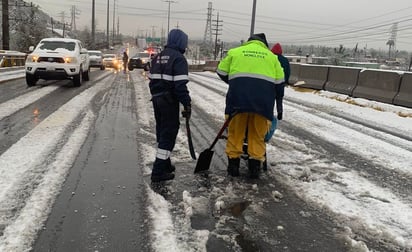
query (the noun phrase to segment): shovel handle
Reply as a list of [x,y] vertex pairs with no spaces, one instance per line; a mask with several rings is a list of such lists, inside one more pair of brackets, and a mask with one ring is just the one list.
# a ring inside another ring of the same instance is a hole
[[213,142],[209,148],[209,150],[212,150],[215,145],[217,142],[221,137],[224,131],[228,126],[228,125],[233,117],[237,114],[237,112],[233,112],[235,113],[230,114],[228,118],[225,121],[222,127],[219,131],[216,137]]

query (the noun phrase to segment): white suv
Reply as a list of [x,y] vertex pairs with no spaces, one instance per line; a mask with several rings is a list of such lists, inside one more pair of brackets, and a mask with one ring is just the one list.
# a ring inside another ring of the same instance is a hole
[[33,52],[27,56],[25,67],[26,71],[26,81],[28,86],[34,86],[39,79],[51,80],[72,79],[75,86],[81,86],[82,80],[89,81],[89,57],[87,49],[83,48],[81,41],[75,39],[61,38],[46,38],[41,40],[34,50],[32,46],[29,50]]
[[89,57],[90,61],[90,67],[98,67],[102,70],[105,70],[105,67],[103,63],[103,55],[101,51],[97,50],[88,50]]

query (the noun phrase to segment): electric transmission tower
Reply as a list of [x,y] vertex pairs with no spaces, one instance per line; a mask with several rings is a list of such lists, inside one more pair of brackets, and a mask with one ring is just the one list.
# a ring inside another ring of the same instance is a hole
[[74,4],[71,8],[71,27],[72,31],[76,31],[77,30],[76,25],[76,20],[80,14],[80,11]]
[[206,25],[203,42],[205,43],[207,42],[212,43],[212,2],[210,2],[208,3],[208,7],[207,20]]
[[389,46],[388,57],[391,58],[391,51],[395,51],[396,41],[397,37],[398,23],[394,23],[391,28],[390,35],[390,37],[386,44],[387,45]]
[[221,28],[222,24],[220,24],[224,21],[220,20],[219,19],[219,11],[217,14],[217,19],[212,21],[216,22],[213,25],[214,28],[213,29],[214,33],[212,34],[215,35],[214,58],[215,61],[217,57],[217,55],[219,50],[218,49],[220,43],[218,43],[218,35],[223,35],[220,33],[222,30]]

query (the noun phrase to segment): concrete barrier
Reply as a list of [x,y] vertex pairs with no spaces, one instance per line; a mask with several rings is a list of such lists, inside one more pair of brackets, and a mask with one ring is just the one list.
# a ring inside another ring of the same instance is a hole
[[394,98],[393,103],[393,104],[407,107],[412,108],[412,73],[404,73],[401,82],[399,91]]
[[362,69],[360,68],[338,67],[330,67],[329,70],[328,79],[326,82],[324,89],[328,91],[335,92],[352,96],[353,91],[357,85],[359,74]]
[[205,70],[203,70],[204,68],[204,64],[200,65],[189,65],[188,68],[189,72],[200,72]]
[[219,61],[215,60],[217,61],[212,60],[214,61],[206,61],[206,62],[203,68],[204,71],[216,71]]
[[362,70],[359,75],[358,85],[354,88],[352,96],[355,97],[364,98],[376,101],[392,104],[395,96],[398,93],[402,74],[398,72],[393,71],[375,70],[368,69],[366,70]]
[[298,86],[303,87],[304,87],[316,89],[320,90],[324,89],[324,86],[328,78],[329,68],[328,66],[313,65],[309,65],[303,64],[300,67],[299,76],[298,80],[303,82]]
[[300,64],[292,63],[290,63],[290,72],[289,83],[293,85],[294,84],[298,81],[299,77],[300,69]]

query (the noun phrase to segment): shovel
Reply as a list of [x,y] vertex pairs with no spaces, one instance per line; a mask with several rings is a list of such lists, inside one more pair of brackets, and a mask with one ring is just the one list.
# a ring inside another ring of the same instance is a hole
[[196,160],[195,150],[194,149],[192,140],[190,127],[189,122],[189,118],[186,117],[186,126],[188,142],[190,154],[193,160]]
[[235,112],[226,119],[222,127],[219,131],[211,146],[207,149],[200,153],[194,172],[195,173],[201,172],[209,169],[214,152],[212,149],[221,137],[224,131],[227,127],[230,121],[236,113],[237,112]]

